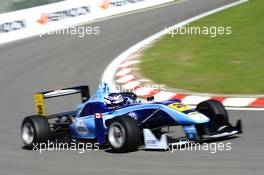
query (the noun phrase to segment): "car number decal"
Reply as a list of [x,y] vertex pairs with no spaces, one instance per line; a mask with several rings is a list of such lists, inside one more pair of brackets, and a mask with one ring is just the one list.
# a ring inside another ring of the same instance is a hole
[[190,107],[190,106],[182,104],[183,103],[178,102],[177,103],[173,103],[168,105],[168,107],[169,107],[178,111],[182,112],[193,109]]

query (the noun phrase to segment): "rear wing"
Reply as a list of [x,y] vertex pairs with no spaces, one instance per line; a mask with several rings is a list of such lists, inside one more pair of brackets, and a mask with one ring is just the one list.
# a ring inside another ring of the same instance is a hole
[[69,88],[61,89],[50,91],[36,93],[34,94],[34,98],[36,113],[39,115],[47,115],[45,103],[45,99],[58,97],[71,95],[76,94],[81,94],[81,97],[82,103],[87,102],[85,101],[89,100],[90,96],[89,86],[76,86],[78,87],[73,87]]

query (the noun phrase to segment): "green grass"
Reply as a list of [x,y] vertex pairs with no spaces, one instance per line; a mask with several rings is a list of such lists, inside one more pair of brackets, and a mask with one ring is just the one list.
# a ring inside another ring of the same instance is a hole
[[217,26],[232,27],[232,35],[220,35],[214,38],[207,35],[178,35],[173,37],[166,35],[158,41],[151,47],[145,50],[140,59],[142,60],[139,66],[143,75],[158,83],[164,84],[170,87],[188,90],[196,92],[231,94],[264,94],[264,9],[264,0],[251,0],[251,1],[215,14],[190,24],[190,26]]

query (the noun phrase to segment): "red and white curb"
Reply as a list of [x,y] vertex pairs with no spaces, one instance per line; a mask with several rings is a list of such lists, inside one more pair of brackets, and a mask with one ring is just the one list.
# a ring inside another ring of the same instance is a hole
[[115,59],[112,61],[103,74],[102,78],[102,82],[108,83],[111,89],[115,91],[125,90],[135,92],[138,96],[143,97],[147,97],[154,96],[155,101],[162,101],[176,98],[182,100],[184,104],[195,105],[202,101],[210,99],[215,99],[221,102],[228,107],[264,107],[264,98],[242,97],[232,97],[210,96],[196,95],[181,93],[173,92],[169,92],[156,89],[149,86],[144,86],[141,81],[137,80],[133,72],[133,65],[137,64],[139,60],[135,60],[138,50],[151,43],[155,40],[164,35],[168,33],[170,30],[178,28],[188,24],[194,21],[202,18],[212,14],[226,9],[240,4],[249,1],[247,0],[240,0],[240,1],[233,3],[224,6],[189,19],[166,29],[144,40],[133,46],[121,54]]
[[123,61],[117,69],[115,76],[116,83],[118,83],[118,86],[125,90],[131,91],[135,92],[138,96],[143,97],[147,97],[154,96],[155,101],[163,101],[173,99],[178,99],[182,101],[183,103],[191,105],[195,105],[205,100],[213,99],[217,100],[221,102],[226,106],[233,107],[264,107],[264,98],[255,98],[249,97],[245,98],[239,97],[230,97],[214,96],[194,95],[182,93],[179,93],[163,91],[153,88],[152,87],[143,85],[140,80],[135,79],[135,77],[132,73],[133,65],[134,64],[138,63],[138,61],[134,61],[130,59]]

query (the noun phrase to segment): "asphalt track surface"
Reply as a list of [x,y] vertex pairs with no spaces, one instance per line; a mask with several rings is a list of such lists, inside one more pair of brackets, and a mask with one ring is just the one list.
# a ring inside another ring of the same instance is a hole
[[[241,118],[244,123],[244,134],[240,137],[226,141],[232,143],[232,150],[213,154],[208,151],[177,151],[172,154],[168,152],[139,151],[125,154],[115,154],[102,151],[87,151],[81,155],[75,151],[47,151],[41,154],[36,151],[30,151],[22,149],[22,143],[20,137],[20,125],[24,116],[34,113],[32,93],[37,91],[55,89],[81,84],[90,84],[92,92],[97,85],[105,68],[116,56],[129,47],[147,37],[169,26],[194,16],[232,2],[232,0],[189,0],[185,2],[134,14],[128,15],[94,23],[87,25],[94,26],[100,26],[101,34],[97,36],[91,36],[84,38],[79,38],[75,36],[46,36],[41,38],[37,37],[5,45],[0,46],[0,109],[1,113],[0,124],[0,175],[7,175],[17,174],[21,175],[72,174],[127,174],[210,174],[262,174],[264,160],[263,155],[263,131],[264,113],[255,111],[230,111],[233,120]],[[75,104],[77,99],[70,98],[65,102],[57,100],[50,107],[51,111],[57,108],[63,110]]]

